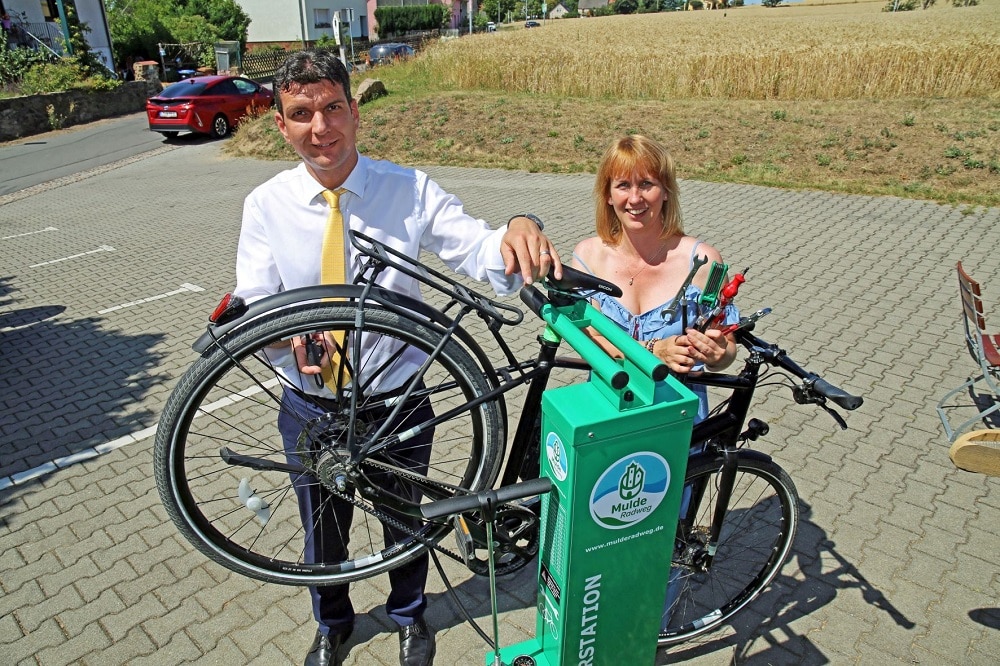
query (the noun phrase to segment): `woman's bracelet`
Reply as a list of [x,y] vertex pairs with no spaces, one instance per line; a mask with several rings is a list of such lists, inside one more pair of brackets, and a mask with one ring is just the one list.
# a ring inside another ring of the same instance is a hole
[[654,347],[657,342],[661,340],[660,338],[653,338],[645,342],[645,347],[650,353],[654,353]]

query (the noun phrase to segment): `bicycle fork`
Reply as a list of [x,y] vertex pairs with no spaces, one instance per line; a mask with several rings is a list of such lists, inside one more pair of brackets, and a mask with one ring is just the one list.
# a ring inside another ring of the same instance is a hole
[[719,486],[717,490],[717,499],[714,511],[705,558],[703,565],[706,570],[711,568],[712,562],[717,551],[724,519],[725,519],[735,483],[738,455],[735,449],[727,447],[723,451],[723,463],[719,478]]

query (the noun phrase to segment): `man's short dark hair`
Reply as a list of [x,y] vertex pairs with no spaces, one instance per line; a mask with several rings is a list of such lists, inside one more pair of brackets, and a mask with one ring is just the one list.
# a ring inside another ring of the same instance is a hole
[[347,98],[351,98],[350,78],[347,69],[332,50],[320,48],[312,48],[296,52],[288,56],[279,66],[274,74],[273,89],[275,93],[275,103],[279,113],[283,112],[280,92],[290,92],[292,86],[300,86],[317,83],[323,80],[327,80],[342,87]]

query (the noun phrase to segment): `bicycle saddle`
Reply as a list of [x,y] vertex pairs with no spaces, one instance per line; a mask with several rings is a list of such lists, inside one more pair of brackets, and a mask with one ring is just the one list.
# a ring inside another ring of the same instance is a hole
[[622,296],[622,291],[617,285],[599,278],[591,274],[563,265],[562,272],[562,278],[557,280],[551,269],[545,280],[551,289],[562,292],[595,291],[600,291],[616,298]]

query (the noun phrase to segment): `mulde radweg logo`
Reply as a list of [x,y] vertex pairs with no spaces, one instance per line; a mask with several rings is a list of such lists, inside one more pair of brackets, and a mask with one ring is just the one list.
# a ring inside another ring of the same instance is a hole
[[602,474],[595,484],[590,497],[590,510],[592,518],[597,524],[609,529],[622,529],[634,525],[653,513],[665,496],[670,480],[670,470],[664,458],[653,452],[645,451],[628,455],[611,464]]

